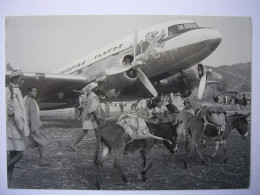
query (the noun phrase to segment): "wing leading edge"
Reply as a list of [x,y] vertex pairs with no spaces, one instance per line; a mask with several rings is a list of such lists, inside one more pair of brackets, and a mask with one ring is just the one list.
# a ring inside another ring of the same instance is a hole
[[[37,98],[36,98],[39,103],[57,103],[67,105],[71,103],[79,95],[72,91],[74,90],[80,90],[86,85],[91,82],[88,76],[78,75],[53,74],[40,73],[36,73],[24,72],[24,81],[25,79],[24,85],[21,89],[23,96],[27,95],[27,90],[30,86],[34,86],[38,89]],[[12,71],[8,71],[5,73],[6,83],[9,83],[10,79],[9,76]]]

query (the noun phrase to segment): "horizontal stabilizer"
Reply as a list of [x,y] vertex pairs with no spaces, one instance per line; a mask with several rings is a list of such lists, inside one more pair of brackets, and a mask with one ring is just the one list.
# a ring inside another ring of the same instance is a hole
[[[88,76],[78,75],[57,74],[47,73],[48,74],[42,73],[35,73],[25,72],[24,75],[24,83],[22,87],[21,88],[22,94],[24,97],[27,93],[27,89],[32,86],[36,87],[38,89],[37,92],[37,98],[39,103],[47,102],[50,103],[54,103],[53,106],[57,103],[61,103],[65,105],[67,104],[68,99],[72,98],[73,97],[78,95],[72,90],[76,90],[78,91],[82,89],[82,88],[92,81]],[[5,74],[6,81],[6,85],[8,82],[9,84],[11,71],[7,71]],[[50,109],[50,107],[47,108]],[[57,108],[59,107],[54,107]]]
[[8,63],[7,62],[6,69],[8,71],[12,71],[13,70],[12,66]]
[[[42,73],[37,73],[25,72],[24,75],[25,79],[35,79],[37,81],[51,80],[62,81],[67,81],[87,83],[91,82],[87,76],[77,75],[72,75],[60,74]],[[5,71],[7,72],[5,74],[7,81],[11,73],[11,71]]]

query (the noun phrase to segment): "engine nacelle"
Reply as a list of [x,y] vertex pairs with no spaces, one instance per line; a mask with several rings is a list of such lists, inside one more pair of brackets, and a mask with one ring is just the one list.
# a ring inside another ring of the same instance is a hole
[[197,88],[199,86],[200,80],[200,79],[203,75],[205,71],[203,66],[201,64],[200,67],[202,67],[202,72],[198,70],[198,66],[194,66],[179,73],[175,75],[168,78],[164,79],[160,81],[161,84],[168,88],[170,88],[171,92],[176,93],[180,93],[183,98],[189,97],[191,94],[193,89]]
[[107,89],[109,90],[105,90],[104,92],[107,98],[109,98],[118,97],[120,94],[120,90],[114,89]]
[[135,70],[131,69],[129,70],[116,75],[108,76],[107,77],[105,85],[106,85],[105,88],[114,89],[119,89],[132,84],[137,80],[137,74]]

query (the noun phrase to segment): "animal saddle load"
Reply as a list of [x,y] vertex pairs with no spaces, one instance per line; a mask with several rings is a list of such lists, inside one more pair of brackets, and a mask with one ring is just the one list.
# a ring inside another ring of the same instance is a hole
[[125,131],[131,138],[131,140],[142,139],[152,138],[160,140],[165,140],[162,138],[151,134],[148,127],[147,126],[145,120],[141,118],[134,114],[121,114],[117,122],[118,125],[122,127]]
[[[209,123],[215,125],[219,130],[220,131],[224,131],[226,127],[225,114],[225,112],[223,108],[221,107],[215,106],[211,106],[207,108],[205,114],[205,123]],[[206,127],[206,124],[205,125]]]
[[166,115],[167,114],[157,113],[159,114],[154,114],[153,116],[148,119],[145,119],[146,122],[151,123],[157,125],[171,123],[175,123],[176,119],[176,117],[178,113],[170,113]]

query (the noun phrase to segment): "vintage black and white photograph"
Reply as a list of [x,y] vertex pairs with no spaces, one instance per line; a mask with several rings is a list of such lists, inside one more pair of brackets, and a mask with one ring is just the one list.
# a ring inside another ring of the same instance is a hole
[[44,16],[6,16],[5,21],[5,63],[6,129],[7,181],[9,189],[51,189],[74,190],[191,190],[214,189],[248,189],[250,185],[251,103],[252,22],[250,17],[212,16],[138,15],[48,15]]

